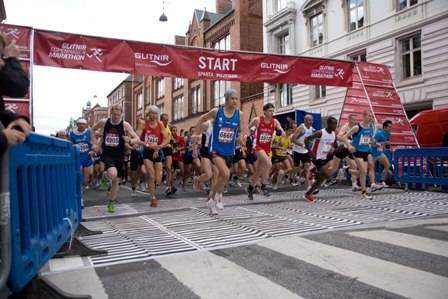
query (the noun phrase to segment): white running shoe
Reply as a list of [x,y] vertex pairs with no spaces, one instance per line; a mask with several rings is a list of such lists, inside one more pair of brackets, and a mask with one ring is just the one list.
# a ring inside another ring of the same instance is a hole
[[372,193],[378,190],[380,190],[384,187],[383,186],[375,183],[372,183],[370,188]]
[[216,205],[217,209],[222,210],[224,209],[223,198],[223,194],[221,193],[216,193],[215,199],[216,203]]
[[381,183],[381,184],[383,188],[389,188],[389,184],[388,186],[383,180]]
[[210,198],[207,203],[207,206],[209,210],[209,214],[212,215],[218,215],[218,211],[216,205],[216,201],[212,198]]
[[364,192],[361,194],[361,198],[364,199],[371,200],[373,198],[372,195],[367,192]]
[[361,187],[356,184],[353,184],[352,187],[352,192],[356,192],[361,191]]

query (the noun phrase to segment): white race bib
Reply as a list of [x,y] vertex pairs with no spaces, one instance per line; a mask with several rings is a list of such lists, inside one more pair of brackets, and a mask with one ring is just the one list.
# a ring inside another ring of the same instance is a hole
[[148,134],[145,134],[145,139],[144,141],[146,146],[155,145],[159,144],[158,143],[158,136],[150,134],[146,133]]
[[218,142],[221,143],[232,143],[234,140],[234,130],[230,128],[222,127],[224,128],[220,128],[218,136]]
[[267,133],[261,133],[259,139],[261,144],[270,144],[272,139],[272,135]]
[[369,145],[371,141],[371,136],[369,135],[361,135],[360,140],[360,145]]
[[79,143],[80,152],[83,153],[85,153],[89,151],[89,145],[86,143],[84,142],[80,142],[82,143]]
[[107,133],[105,139],[105,145],[111,147],[118,147],[119,145],[119,135],[114,133]]

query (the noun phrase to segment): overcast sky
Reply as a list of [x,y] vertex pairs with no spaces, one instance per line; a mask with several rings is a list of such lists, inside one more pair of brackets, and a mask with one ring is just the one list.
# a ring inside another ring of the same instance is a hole
[[[189,22],[192,18],[194,9],[206,9],[215,13],[215,0],[171,0],[165,1],[165,11],[169,22],[163,23],[157,21],[162,12],[162,0],[25,0],[4,0],[8,20],[4,23],[28,26],[36,28],[106,37],[171,44],[174,43],[174,35],[185,35]],[[71,117],[76,118],[81,115],[81,110],[89,99],[94,106],[97,102],[101,105],[107,105],[106,96],[128,75],[116,73],[107,73],[35,66],[33,76],[34,114],[34,123],[37,132],[44,134],[50,134],[67,126]],[[94,95],[98,96],[97,101],[93,100]]]

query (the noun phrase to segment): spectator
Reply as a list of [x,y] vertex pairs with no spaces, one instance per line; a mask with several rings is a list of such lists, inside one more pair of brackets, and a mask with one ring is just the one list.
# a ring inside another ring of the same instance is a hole
[[29,80],[26,76],[18,60],[20,52],[14,41],[7,43],[3,35],[0,35],[0,119],[0,154],[4,153],[8,146],[12,146],[24,141],[31,129],[28,118],[14,113],[10,111],[6,111],[3,99],[4,95],[11,97],[22,97],[27,94],[29,86]]

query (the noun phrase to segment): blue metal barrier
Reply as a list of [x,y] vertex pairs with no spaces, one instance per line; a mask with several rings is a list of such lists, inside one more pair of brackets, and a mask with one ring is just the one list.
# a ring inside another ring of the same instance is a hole
[[11,270],[8,280],[8,287],[13,291],[20,291],[37,274],[39,270],[61,247],[69,238],[79,225],[81,218],[81,175],[79,165],[79,151],[67,141],[31,133],[25,143],[12,147],[9,153],[10,198],[11,208],[11,229],[12,259]]
[[394,175],[397,182],[404,183],[412,183],[430,185],[439,185],[443,188],[448,186],[448,147],[443,148],[422,148],[400,149],[396,149],[394,152]]

